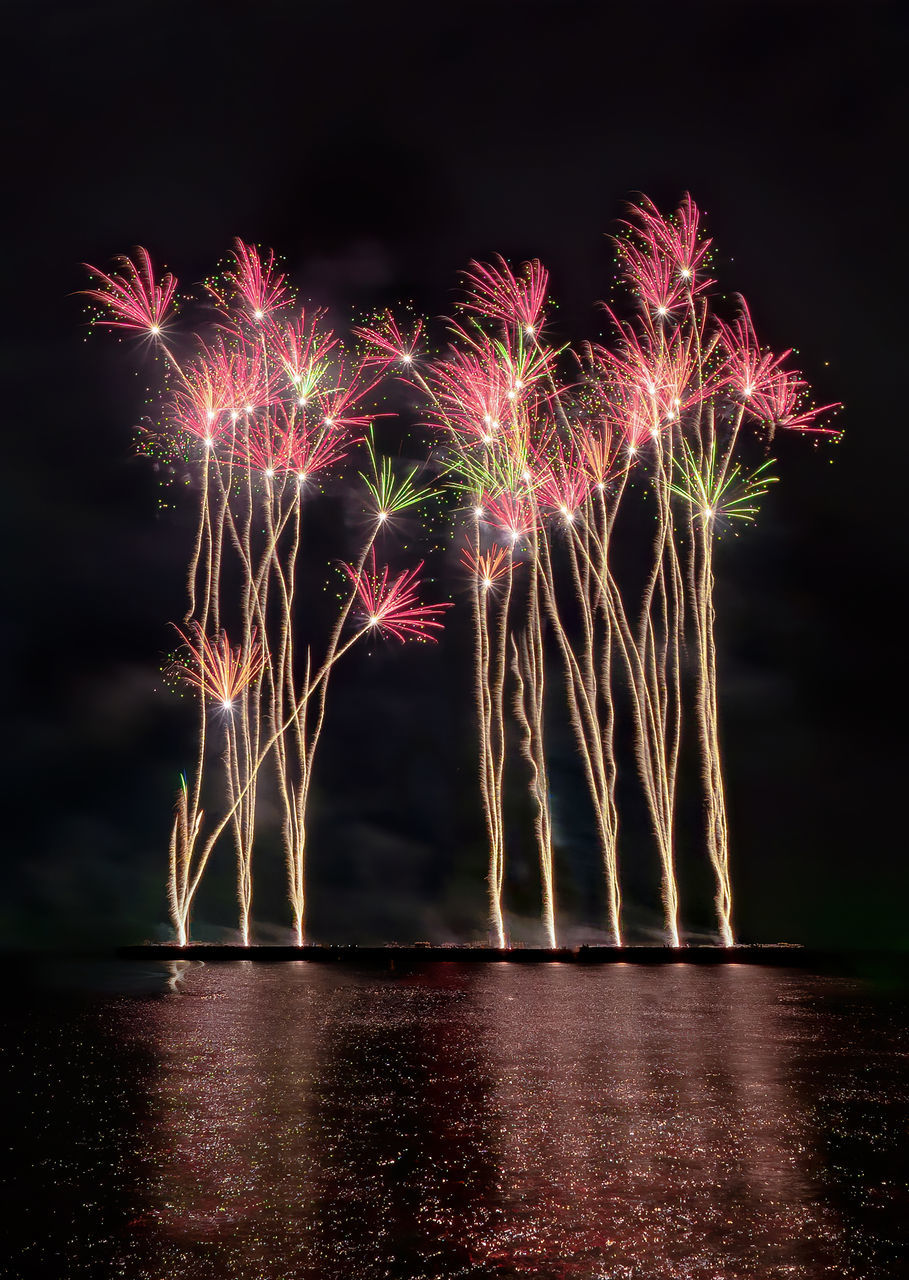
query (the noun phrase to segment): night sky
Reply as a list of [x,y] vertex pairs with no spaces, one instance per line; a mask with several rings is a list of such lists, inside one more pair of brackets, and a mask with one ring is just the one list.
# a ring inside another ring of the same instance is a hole
[[[780,478],[757,524],[719,553],[719,640],[737,927],[744,940],[907,945],[905,606],[908,443],[904,402],[905,203],[899,199],[907,133],[905,5],[749,1],[652,5],[495,0],[434,5],[192,2],[49,4],[33,0],[7,9],[4,71],[3,542],[3,769],[5,804],[0,945],[124,942],[164,936],[166,849],[176,777],[191,751],[193,716],[160,680],[170,620],[181,618],[192,510],[160,511],[160,475],[135,451],[133,430],[158,371],[137,345],[86,329],[81,267],[143,243],[187,285],[209,273],[237,235],[277,249],[303,296],[331,307],[336,320],[406,299],[431,317],[450,310],[458,272],[471,258],[539,256],[553,273],[554,331],[574,340],[597,336],[614,266],[607,233],[638,191],[669,207],[688,189],[706,214],[722,290],[746,295],[763,339],[777,349],[794,346],[821,403],[842,399],[843,444],[833,447],[793,435],[778,444]],[[313,794],[310,845],[310,929],[317,940],[460,940],[484,935],[484,849],[472,752],[468,600],[441,577],[437,589],[460,604],[440,647],[380,645],[339,672]],[[554,803],[571,937],[591,936],[603,905],[585,794],[567,736],[553,744]],[[197,936],[225,937],[235,918],[227,842],[197,909]],[[266,837],[261,851],[259,937],[284,940],[281,852]],[[512,892],[517,937],[532,938],[536,903],[532,853],[517,811]],[[656,857],[632,803],[623,860],[656,870]],[[658,904],[642,898],[632,913],[638,941],[658,936]],[[693,868],[689,922],[707,934],[710,912]],[[413,415],[402,421],[403,450],[420,451]]]

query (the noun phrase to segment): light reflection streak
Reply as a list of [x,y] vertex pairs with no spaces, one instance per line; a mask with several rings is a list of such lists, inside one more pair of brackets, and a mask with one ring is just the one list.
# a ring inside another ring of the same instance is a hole
[[788,976],[752,968],[517,966],[439,965],[399,977],[312,965],[192,966],[170,977],[173,994],[144,1006],[132,1033],[157,1055],[159,1070],[151,1089],[153,1163],[130,1257],[140,1280],[167,1275],[331,1278],[531,1276],[749,1280],[837,1276],[843,1230],[821,1187],[809,1115],[793,1085],[799,1025],[781,1000]]

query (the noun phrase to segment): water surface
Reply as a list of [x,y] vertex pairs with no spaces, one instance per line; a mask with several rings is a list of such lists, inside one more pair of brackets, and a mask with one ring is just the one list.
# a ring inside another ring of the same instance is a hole
[[129,963],[55,975],[54,987],[20,979],[12,992],[2,1043],[10,1165],[2,1200],[14,1222],[0,1264],[4,1277],[135,1277],[139,1280],[353,1280],[508,1277],[596,1280],[739,1280],[830,1277],[883,1280],[899,1276],[909,1244],[904,1144],[909,1114],[905,994],[877,994],[858,982],[748,966],[696,967],[428,964],[399,975],[333,965],[234,963],[227,965]]

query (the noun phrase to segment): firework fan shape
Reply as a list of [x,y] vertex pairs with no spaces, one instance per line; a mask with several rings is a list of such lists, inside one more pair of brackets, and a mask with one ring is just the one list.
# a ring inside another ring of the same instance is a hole
[[415,321],[409,337],[404,336],[395,318],[390,312],[385,312],[374,325],[357,327],[352,331],[375,350],[368,358],[373,363],[385,364],[397,362],[406,367],[411,365],[418,356],[418,346],[423,327],[422,319]]
[[344,565],[345,572],[353,584],[362,607],[365,625],[394,636],[402,641],[412,637],[421,640],[436,640],[435,632],[444,626],[439,617],[450,604],[421,604],[418,599],[419,577],[424,562],[390,580],[388,566],[378,570],[373,552],[370,558],[370,567],[356,568],[350,565]]
[[461,561],[473,574],[485,591],[491,589],[497,581],[506,577],[511,571],[519,566],[520,562],[513,559],[511,551],[494,544],[487,552],[477,554],[469,546],[462,548]]
[[700,212],[687,193],[673,218],[664,218],[653,203],[645,197],[640,206],[632,206],[631,219],[625,222],[627,237],[614,239],[627,281],[652,315],[660,319],[687,305],[694,296],[705,291],[714,281],[698,275],[712,241],[700,235]]
[[233,253],[235,268],[226,275],[227,280],[232,284],[254,320],[260,322],[279,308],[289,304],[288,290],[284,286],[284,276],[278,272],[273,252],[269,251],[264,263],[257,249],[237,238]]
[[164,275],[160,282],[156,284],[150,256],[144,248],[138,248],[136,263],[124,255],[116,259],[121,269],[119,273],[108,274],[89,264],[82,265],[102,282],[104,288],[84,290],[83,293],[109,310],[114,318],[105,317],[100,321],[109,327],[149,333],[154,336],[159,335],[169,317],[177,282],[170,272]]
[[539,512],[533,497],[526,493],[504,492],[494,497],[487,493],[483,495],[477,509],[477,518],[494,528],[499,534],[504,534],[514,543],[525,537],[539,526]]
[[353,442],[350,438],[321,424],[311,427],[300,415],[296,406],[278,406],[251,421],[246,431],[234,442],[231,455],[235,463],[261,473],[267,477],[292,472],[301,480],[331,467],[344,458]]
[[190,627],[192,639],[183,633],[179,627],[175,628],[189,651],[191,663],[175,663],[173,669],[175,674],[201,690],[204,695],[211,696],[227,710],[231,709],[241,693],[250,685],[262,668],[264,661],[262,650],[253,630],[251,642],[244,653],[242,646],[232,647],[224,629],[213,639],[208,637],[197,622]]
[[516,275],[511,269],[505,259],[499,256],[494,265],[471,262],[469,271],[463,273],[468,295],[467,306],[476,314],[500,321],[507,325],[522,328],[531,337],[538,332],[548,286],[548,273],[538,260],[525,263],[522,276]]

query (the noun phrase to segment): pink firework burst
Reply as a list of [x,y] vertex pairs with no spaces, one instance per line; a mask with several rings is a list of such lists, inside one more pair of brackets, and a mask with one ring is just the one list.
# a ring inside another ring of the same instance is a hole
[[663,253],[655,237],[645,231],[638,240],[620,240],[616,242],[625,273],[631,287],[653,314],[661,318],[669,316],[671,312],[688,301],[684,282],[679,278],[677,268],[670,258]]
[[697,281],[697,276],[712,243],[711,239],[702,237],[700,231],[700,212],[689,193],[685,193],[681,203],[672,218],[664,218],[654,204],[645,197],[634,212],[648,237],[667,258],[687,290],[692,294],[700,293],[715,282],[705,278]]
[[188,663],[175,663],[172,669],[180,677],[220,703],[226,710],[230,710],[235,700],[258,674],[263,665],[264,655],[253,628],[250,645],[244,651],[240,647],[232,648],[223,629],[214,640],[206,636],[201,626],[195,622],[191,624],[192,640],[175,626],[175,628],[189,651],[190,659]]
[[255,246],[247,244],[237,237],[233,254],[236,265],[235,269],[227,274],[227,278],[234,286],[253,319],[260,323],[276,310],[289,304],[288,291],[284,283],[285,277],[278,271],[273,251],[269,250],[264,262]]
[[509,538],[513,544],[539,527],[539,511],[533,498],[526,492],[519,493],[506,491],[493,497],[488,494],[482,495],[477,511],[477,517]]
[[613,429],[613,425],[607,417],[603,416],[593,425],[580,425],[573,430],[574,446],[578,455],[579,465],[586,473],[588,482],[603,490],[607,483],[628,467],[627,453],[621,448],[622,435]]
[[474,352],[455,350],[446,359],[436,363],[431,376],[443,408],[443,424],[469,439],[488,444],[513,413],[515,398],[508,395],[513,388],[511,375],[494,360]]
[[338,432],[314,430],[297,421],[289,431],[286,438],[283,458],[288,470],[293,471],[302,480],[313,474],[326,470],[346,457],[348,447],[355,443],[355,439]]
[[298,397],[307,398],[317,387],[327,371],[326,359],[340,342],[331,329],[322,327],[325,314],[324,309],[317,309],[308,316],[302,309],[299,316],[289,321],[276,323],[269,329],[268,344],[273,360],[281,366]]
[[840,408],[839,402],[812,408],[804,404],[808,385],[797,372],[781,369],[782,362],[791,354],[791,348],[778,355],[761,350],[747,305],[742,301],[741,314],[731,326],[719,321],[722,346],[728,355],[723,371],[726,382],[744,402],[750,414],[774,427],[828,434],[838,434],[835,429],[818,426],[817,419],[820,414]]
[[540,503],[570,521],[574,521],[578,511],[587,499],[590,489],[590,478],[581,458],[560,443],[557,447],[554,459],[541,473],[537,487]]
[[548,282],[548,272],[537,259],[523,263],[519,274],[514,273],[504,258],[498,256],[496,265],[471,262],[471,270],[464,273],[468,296],[467,307],[474,312],[513,326],[521,327],[531,336],[539,331]]
[[224,406],[220,403],[218,389],[204,370],[199,370],[193,380],[174,388],[168,406],[168,417],[180,428],[203,442],[208,447],[212,447],[223,431],[227,421],[223,413]]
[[245,406],[253,398],[257,404],[264,394],[264,385],[249,365],[239,359],[236,352],[229,350],[221,339],[213,348],[202,347],[202,354],[183,367],[181,380],[172,388],[168,406],[170,418],[181,428],[211,447],[217,442],[230,421],[229,412],[238,405]]
[[[357,429],[365,427],[379,415],[362,411],[360,405],[365,396],[378,384],[379,378],[369,378],[364,364],[356,367],[346,385],[338,385],[326,391],[318,390],[315,396],[315,402],[325,427],[332,429]],[[344,367],[342,363],[336,374],[339,382],[343,379]]]
[[136,262],[123,254],[114,260],[120,265],[120,272],[109,275],[88,263],[82,265],[102,282],[103,288],[82,290],[84,294],[108,309],[115,318],[101,320],[110,327],[145,332],[155,336],[160,334],[168,317],[177,282],[169,272],[156,284],[150,256],[143,247],[136,249]]
[[507,397],[511,400],[520,399],[527,391],[532,389],[548,375],[552,373],[557,354],[554,350],[544,350],[537,347],[527,347],[522,344],[518,349],[513,351],[506,348],[493,347],[491,355],[497,355],[508,382]]
[[736,393],[747,402],[756,395],[761,395],[772,385],[773,379],[778,375],[780,363],[792,352],[788,350],[777,356],[761,350],[747,306],[743,300],[741,314],[731,326],[719,321],[722,344],[727,353],[726,371],[729,384]]
[[207,377],[217,392],[218,403],[235,416],[269,404],[274,396],[274,378],[262,351],[257,343],[229,344],[222,335],[210,346],[200,343],[202,353],[200,365],[205,367]]
[[751,397],[749,407],[756,417],[769,423],[772,429],[778,428],[834,435],[839,434],[835,429],[817,425],[817,420],[821,414],[833,411],[841,407],[838,402],[816,407],[809,406],[804,402],[809,385],[794,371],[779,371],[768,379],[763,390]]
[[305,417],[294,407],[279,406],[251,419],[248,429],[233,444],[232,453],[234,461],[268,477],[293,472],[301,480],[328,468],[346,456],[347,449],[352,442],[342,431],[333,431],[321,425],[307,425]]
[[591,347],[591,368],[599,378],[595,386],[597,396],[602,405],[602,419],[610,436],[620,436],[632,454],[658,433],[663,425],[657,394],[656,372],[647,364],[643,370],[636,357],[640,349],[634,346],[635,356],[629,360],[622,354],[617,354],[600,347]]
[[354,584],[364,612],[364,620],[367,626],[394,636],[404,642],[408,637],[426,641],[438,639],[433,633],[444,625],[437,617],[451,604],[421,604],[418,598],[419,575],[423,562],[390,581],[388,566],[378,571],[373,551],[370,568],[364,567],[358,571],[350,565],[343,566],[347,575]]
[[713,369],[700,367],[691,331],[683,333],[677,326],[658,336],[647,326],[639,332],[614,318],[621,335],[621,344],[617,352],[598,346],[591,346],[591,370],[604,379],[613,399],[628,405],[641,401],[649,406],[652,432],[678,419],[684,411],[706,399],[729,379],[724,367]]
[[354,328],[353,332],[367,343],[373,353],[366,357],[367,362],[386,364],[390,362],[398,362],[406,368],[412,364],[417,354],[417,349],[423,326],[422,320],[417,320],[408,336],[403,334],[393,314],[389,311],[378,318],[373,325]]

